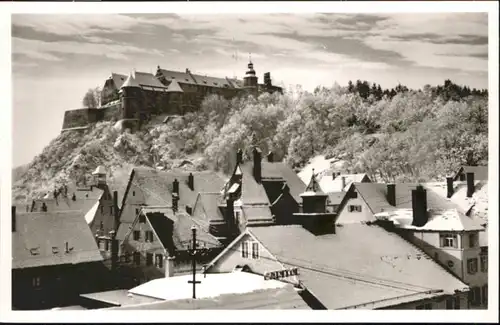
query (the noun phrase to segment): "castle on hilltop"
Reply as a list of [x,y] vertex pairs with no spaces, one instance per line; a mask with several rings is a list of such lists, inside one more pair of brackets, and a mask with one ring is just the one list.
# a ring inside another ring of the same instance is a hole
[[282,88],[272,85],[270,73],[266,72],[263,77],[263,83],[259,84],[252,62],[250,60],[245,76],[242,80],[227,77],[223,78],[194,74],[188,69],[184,72],[161,69],[159,65],[155,74],[135,71],[127,76],[120,74],[114,73],[106,80],[101,93],[101,106],[97,108],[85,108],[65,111],[62,132],[70,130],[82,130],[99,121],[117,121],[117,127],[134,129],[155,115],[181,115],[198,110],[204,98],[211,94],[217,94],[226,98],[232,98],[236,96],[252,95],[257,96],[262,93],[284,92]]

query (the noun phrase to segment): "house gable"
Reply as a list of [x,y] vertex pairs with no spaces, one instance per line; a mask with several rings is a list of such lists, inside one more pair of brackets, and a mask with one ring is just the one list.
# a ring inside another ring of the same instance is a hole
[[[263,275],[267,272],[275,271],[284,269],[284,266],[265,248],[248,229],[239,236],[214,259],[207,265],[207,272],[212,273],[217,273],[232,272],[237,267],[246,267],[250,272]],[[252,243],[257,243],[259,247],[258,250],[259,255],[258,258],[252,258]],[[248,257],[243,257],[242,246],[244,242],[248,242]]]
[[377,220],[373,217],[373,213],[363,197],[356,188],[355,184],[352,183],[338,208],[336,223],[349,223],[368,222]]

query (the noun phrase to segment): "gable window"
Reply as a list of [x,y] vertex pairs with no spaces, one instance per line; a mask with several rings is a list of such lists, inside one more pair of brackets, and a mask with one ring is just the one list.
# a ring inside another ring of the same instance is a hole
[[447,234],[440,234],[440,243],[441,247],[447,247],[458,248],[458,241],[457,234],[445,233]]
[[132,195],[135,196],[135,191],[134,192],[133,190]]
[[163,266],[163,255],[161,254],[155,254],[155,266],[159,268],[162,268]]
[[140,265],[140,253],[138,252],[134,252],[133,254],[133,258],[134,264],[139,265]]
[[146,231],[145,234],[145,240],[148,242],[153,242],[154,238],[153,233],[152,231]]
[[480,264],[481,272],[487,272],[488,270],[488,259],[487,261],[488,256],[486,254],[482,254],[481,256],[480,254]]
[[488,285],[484,285],[482,288],[482,304],[485,306],[487,306],[488,302]]
[[148,266],[153,264],[153,254],[151,253],[147,253],[146,256],[146,265]]
[[351,212],[362,212],[362,208],[361,205],[349,205],[348,207],[348,211]]
[[469,234],[469,248],[473,248],[477,246],[478,237],[476,233],[471,233],[473,234]]
[[133,235],[133,239],[137,241],[138,240],[140,239],[140,231],[136,230],[134,230]]
[[259,243],[257,242],[253,242],[252,245],[252,259],[258,259],[259,257]]
[[245,241],[243,243],[242,241],[241,248],[241,253],[243,258],[248,258],[249,254],[248,249],[249,251],[248,243],[249,242]]
[[472,287],[469,292],[468,295],[468,299],[471,306],[479,306],[481,301],[481,288],[479,287]]
[[478,270],[478,259],[476,258],[469,258],[471,259],[467,259],[467,270],[469,274],[475,274]]
[[35,288],[39,288],[41,285],[41,280],[40,276],[36,276],[32,278],[32,286]]

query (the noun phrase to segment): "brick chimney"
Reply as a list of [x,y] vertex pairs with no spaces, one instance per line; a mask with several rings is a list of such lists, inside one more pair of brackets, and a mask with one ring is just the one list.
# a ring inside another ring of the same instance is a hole
[[427,207],[427,201],[426,190],[419,184],[416,189],[411,191],[412,193],[412,201],[413,221],[412,225],[414,226],[421,227],[425,225],[428,220]]
[[272,151],[270,151],[267,156],[267,157],[268,162],[272,162],[270,163],[274,162],[274,155]]
[[451,198],[454,193],[453,181],[454,183],[453,177],[446,177],[447,191],[447,198]]
[[339,179],[341,180],[341,184],[342,188],[341,190],[343,193],[345,186],[345,176],[343,176]]
[[259,148],[255,147],[254,146],[253,153],[253,174],[255,179],[257,183],[261,183],[261,172],[262,174],[261,165],[261,151]]
[[179,195],[179,183],[177,179],[174,179],[173,184],[172,194],[173,193],[177,193],[175,194]]
[[10,207],[12,208],[12,232],[16,232],[16,207],[14,206]]
[[175,257],[170,256],[166,256],[165,261],[165,277],[173,277],[175,272]]
[[396,185],[394,184],[387,184],[387,199],[388,203],[392,206],[396,206]]
[[188,186],[193,192],[194,190],[194,177],[192,173],[191,172],[188,176]]
[[243,151],[240,149],[238,149],[236,155],[236,164],[241,164],[243,161]]
[[226,209],[225,214],[226,224],[227,224],[230,231],[231,231],[236,228],[235,227],[234,211],[234,200],[230,195],[226,201]]
[[471,198],[474,192],[475,187],[474,184],[474,173],[469,172],[467,173],[466,173],[467,191],[467,197],[470,198]]

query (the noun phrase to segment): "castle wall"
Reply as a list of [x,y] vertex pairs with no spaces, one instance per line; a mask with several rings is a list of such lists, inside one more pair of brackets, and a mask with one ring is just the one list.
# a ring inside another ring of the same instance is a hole
[[102,108],[98,110],[98,121],[110,121],[115,122],[119,120],[121,116],[121,110],[122,106],[120,101],[117,104]]
[[94,123],[98,121],[98,114],[97,109],[89,108],[84,108],[82,109],[69,110],[65,112],[63,123],[63,129],[73,128],[78,127],[82,127],[86,126],[91,123]]

